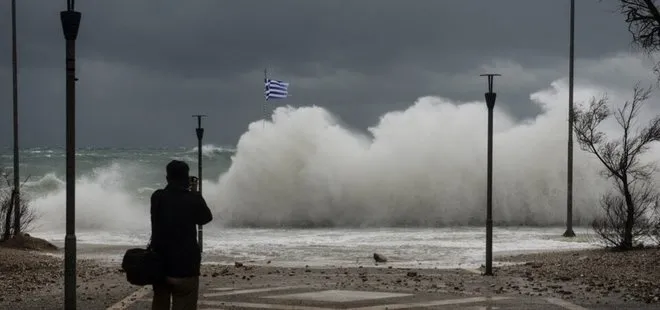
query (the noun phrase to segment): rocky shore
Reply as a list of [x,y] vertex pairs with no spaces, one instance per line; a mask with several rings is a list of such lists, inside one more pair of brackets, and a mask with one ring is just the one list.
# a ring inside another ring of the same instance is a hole
[[498,262],[510,264],[495,268],[495,277],[484,277],[479,270],[453,269],[409,269],[397,268],[369,265],[346,268],[286,268],[238,264],[234,266],[206,266],[202,279],[212,280],[214,286],[279,285],[314,285],[327,288],[408,292],[421,293],[446,293],[470,296],[520,296],[561,298],[582,305],[606,305],[644,308],[651,304],[660,308],[660,249],[646,249],[627,252],[615,252],[599,249],[497,257]]
[[418,294],[443,294],[462,295],[467,297],[480,296],[525,296],[542,298],[555,297],[589,308],[596,307],[642,309],[659,307],[660,281],[656,281],[660,275],[660,249],[646,249],[629,252],[613,252],[605,250],[588,250],[498,257],[498,261],[513,264],[495,268],[495,277],[484,277],[479,270],[455,269],[404,269],[370,265],[346,268],[287,268],[238,264],[234,266],[206,266],[203,270],[202,283],[212,283],[213,287],[307,285],[331,289],[344,289],[407,292]]
[[[22,240],[14,239],[0,243],[0,299],[0,309],[61,309],[63,304],[63,288],[64,270],[61,250],[44,240],[28,236]],[[93,260],[77,259],[77,268],[78,303],[81,309],[103,309],[132,292],[135,288],[127,284],[123,274],[117,266],[103,264]]]
[[606,303],[615,301],[630,302],[652,303],[660,305],[660,249],[654,248],[649,248],[623,252],[616,252],[604,249],[560,252],[519,255],[499,258],[503,261],[523,263],[522,265],[499,267],[498,274],[519,279],[518,281],[512,281],[502,288],[502,292],[519,291],[524,288],[525,293],[533,295],[540,295],[549,294],[566,299],[576,299]]
[[[660,249],[645,249],[628,252],[613,252],[605,250],[589,250],[496,257],[499,262],[516,263],[495,268],[495,277],[483,277],[478,270],[412,269],[390,268],[385,261],[376,267],[376,262],[348,268],[288,268],[239,264],[230,266],[218,265],[203,265],[201,280],[202,289],[210,287],[226,287],[308,285],[326,288],[410,292],[427,294],[444,293],[469,296],[491,295],[557,297],[582,305],[595,305],[599,304],[635,306],[660,305]],[[61,309],[63,302],[63,263],[61,250],[38,251],[0,247],[0,296],[0,309]],[[82,309],[105,309],[126,297],[139,288],[127,283],[118,263],[96,260],[79,259],[77,265],[78,306]]]

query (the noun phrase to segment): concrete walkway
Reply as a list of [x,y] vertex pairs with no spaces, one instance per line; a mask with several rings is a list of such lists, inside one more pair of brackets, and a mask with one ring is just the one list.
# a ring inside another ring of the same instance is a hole
[[[208,286],[200,294],[199,309],[283,309],[306,310],[347,309],[374,310],[379,309],[519,309],[563,310],[607,309],[611,307],[586,308],[560,299],[522,296],[484,296],[466,297],[462,295],[454,295],[442,293],[422,293],[416,294],[406,293],[345,290],[337,290],[307,286],[255,287],[220,287]],[[150,309],[151,287],[144,287],[109,309],[115,310],[138,309]]]

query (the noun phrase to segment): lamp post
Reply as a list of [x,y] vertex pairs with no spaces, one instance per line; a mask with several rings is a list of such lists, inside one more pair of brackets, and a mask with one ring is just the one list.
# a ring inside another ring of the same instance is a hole
[[500,76],[500,74],[483,74],[479,76],[487,76],[488,91],[485,95],[488,111],[488,135],[487,158],[487,203],[486,226],[486,269],[484,275],[492,276],[492,232],[493,228],[492,215],[492,173],[493,133],[493,111],[496,99],[496,93],[493,92],[493,82],[494,76]]
[[573,202],[573,132],[574,114],[573,99],[574,77],[574,22],[575,16],[574,12],[575,4],[575,0],[570,0],[570,16],[569,61],[569,71],[568,120],[568,143],[567,166],[567,209],[566,230],[563,236],[566,237],[574,237],[576,236],[573,230],[572,220]]
[[[204,132],[204,128],[201,127],[201,121],[203,117],[206,117],[206,115],[193,115],[193,117],[196,117],[198,122],[198,126],[196,129],[196,134],[198,141],[198,190],[200,195],[202,195],[202,182],[203,184],[202,177],[202,141]],[[203,226],[199,224],[198,229],[198,241],[200,248],[200,252],[203,252]]]
[[[14,225],[14,236],[18,236],[20,232],[20,186],[19,163],[18,129],[18,104],[17,53],[16,17],[16,0],[12,0],[11,4],[12,42],[12,62],[13,106],[13,187],[13,191]],[[7,214],[7,224],[11,216],[11,214]],[[4,236],[9,238],[9,235]]]
[[81,13],[74,10],[74,0],[67,0],[67,10],[60,12],[61,23],[66,43],[66,146],[66,221],[65,254],[64,301],[66,310],[72,310],[76,309],[76,247],[75,224],[75,107],[76,100],[75,87],[76,77],[75,75],[76,43],[81,17]]

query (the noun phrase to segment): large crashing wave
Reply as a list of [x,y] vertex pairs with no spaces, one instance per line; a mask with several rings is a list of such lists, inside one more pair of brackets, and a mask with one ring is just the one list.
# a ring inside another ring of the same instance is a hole
[[[135,194],[137,190],[130,188],[129,179],[137,177],[140,173],[138,165],[122,165],[118,163],[114,163],[109,166],[95,169],[91,174],[83,176],[76,181],[76,228],[86,230],[131,230],[148,228],[149,222],[149,206],[141,206]],[[40,179],[25,185],[28,192],[49,192],[35,198],[30,202],[37,212],[38,220],[35,224],[37,230],[55,230],[64,228],[66,214],[65,210],[66,194],[65,188],[66,182],[59,179],[53,174],[49,174]]]
[[[219,221],[226,225],[267,227],[286,226],[428,226],[481,224],[485,223],[487,111],[483,102],[456,103],[440,97],[422,97],[407,109],[384,114],[376,126],[369,128],[372,137],[352,132],[341,126],[329,112],[319,107],[280,107],[274,111],[272,123],[254,122],[240,139],[231,167],[215,184],[206,186],[206,195],[215,208]],[[508,225],[564,225],[566,213],[567,94],[565,83],[558,81],[549,89],[533,94],[530,99],[544,110],[536,119],[518,123],[496,107],[494,119],[494,219],[496,223]],[[599,175],[600,163],[575,145],[574,218],[577,224],[587,224],[599,211],[599,195],[610,186]],[[602,90],[582,87],[575,91],[576,102],[587,102],[591,97],[603,95]]]
[[[292,227],[348,226],[352,227],[482,225],[485,221],[487,112],[483,101],[460,103],[437,97],[422,97],[405,110],[389,112],[366,134],[349,131],[326,109],[314,106],[298,108],[282,107],[276,109],[270,122],[259,121],[252,123],[231,152],[211,146],[202,148],[206,158],[220,152],[223,157],[235,151],[229,171],[219,176],[206,173],[204,193],[216,216],[214,226]],[[495,110],[494,163],[494,220],[499,225],[564,225],[566,210],[567,93],[565,83],[558,81],[551,88],[532,94],[530,103],[539,105],[544,111],[534,119],[518,123],[496,106]],[[77,228],[102,230],[147,229],[149,224],[148,196],[154,190],[153,185],[138,187],[145,174],[163,174],[162,170],[124,162],[101,167],[77,180]],[[587,224],[599,211],[599,195],[611,185],[598,174],[602,165],[575,145],[574,216],[576,224]],[[41,229],[64,229],[65,201],[64,182],[53,175],[47,175],[30,186],[49,193],[35,198],[32,202],[41,218],[38,224]],[[604,89],[577,85],[575,94],[576,102],[587,102],[592,96],[602,96]],[[613,104],[629,99],[629,94],[610,94]],[[655,159],[660,152],[653,149],[647,156]],[[183,154],[196,160],[195,149]]]

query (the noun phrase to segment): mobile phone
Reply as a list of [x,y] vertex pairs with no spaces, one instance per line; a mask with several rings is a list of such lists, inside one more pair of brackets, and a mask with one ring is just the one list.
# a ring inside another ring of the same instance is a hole
[[189,178],[190,190],[193,192],[197,192],[198,190],[198,178],[194,176],[190,176]]

